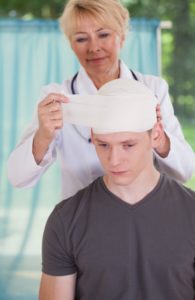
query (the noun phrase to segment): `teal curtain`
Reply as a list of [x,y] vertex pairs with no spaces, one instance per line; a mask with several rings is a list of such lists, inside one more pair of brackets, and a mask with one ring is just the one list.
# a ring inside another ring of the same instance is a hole
[[[35,20],[31,21],[15,20],[0,20],[0,288],[1,300],[26,300],[37,299],[39,282],[41,273],[41,245],[42,235],[47,217],[60,197],[60,183],[59,171],[57,163],[49,169],[36,187],[29,189],[14,189],[9,183],[6,176],[6,161],[10,152],[16,145],[18,140],[35,111],[35,107],[42,85],[52,82],[59,82],[73,75],[79,69],[79,64],[71,50],[68,43],[59,29],[57,21],[51,21]],[[131,29],[127,37],[121,56],[131,69],[140,71],[144,73],[158,74],[158,52],[157,33],[159,29],[159,22],[155,20],[138,20],[134,19],[131,23]]]

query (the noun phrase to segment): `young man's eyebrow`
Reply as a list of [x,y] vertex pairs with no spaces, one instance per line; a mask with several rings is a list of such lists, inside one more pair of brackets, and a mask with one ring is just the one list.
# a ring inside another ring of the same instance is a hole
[[[128,140],[120,141],[118,142],[121,144],[123,144],[134,143],[138,140],[134,139],[126,139]],[[94,138],[95,141],[101,143],[109,143],[107,141],[99,139],[100,138]]]
[[94,138],[95,141],[101,143],[107,143],[107,142],[102,140],[98,138]]
[[121,142],[122,144],[133,143],[137,141],[136,139],[129,139]]

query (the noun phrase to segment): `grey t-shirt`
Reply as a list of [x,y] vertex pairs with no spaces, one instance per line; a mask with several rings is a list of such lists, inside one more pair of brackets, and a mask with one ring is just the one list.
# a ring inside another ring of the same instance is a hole
[[195,295],[193,286],[195,281],[194,259],[195,255],[195,193],[161,174],[159,182],[152,192],[151,192],[139,202],[133,205],[128,204],[109,191],[104,184],[103,179],[99,178],[86,188],[80,191],[74,196],[58,204],[47,221],[43,239],[43,266],[42,271],[47,274],[58,276],[77,273],[76,293],[75,300],[193,300]]

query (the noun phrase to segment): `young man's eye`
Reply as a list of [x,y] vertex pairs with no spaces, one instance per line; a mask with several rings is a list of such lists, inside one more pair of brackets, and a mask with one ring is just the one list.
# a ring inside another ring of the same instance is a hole
[[108,144],[104,143],[99,143],[98,146],[105,149],[108,148]]
[[132,148],[135,144],[127,144],[123,145],[124,149],[128,149]]

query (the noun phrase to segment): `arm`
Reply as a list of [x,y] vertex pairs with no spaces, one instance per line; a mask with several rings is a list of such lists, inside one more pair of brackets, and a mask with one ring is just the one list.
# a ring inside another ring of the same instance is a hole
[[194,153],[192,149],[185,139],[182,131],[181,126],[178,120],[174,114],[174,110],[169,96],[167,83],[162,79],[158,88],[159,101],[161,110],[162,118],[162,122],[164,127],[166,138],[168,138],[170,142],[169,151],[165,157],[161,156],[156,150],[157,165],[160,170],[168,174],[177,180],[184,182],[190,179],[195,169],[195,157]]
[[[166,81],[154,76],[142,76],[138,73],[138,78],[150,88],[153,90],[158,99],[160,106],[163,128],[164,126],[164,141],[162,141],[162,145],[161,149],[156,149],[155,156],[157,167],[160,171],[167,174],[173,178],[182,182],[189,180],[195,170],[195,157],[194,153],[192,149],[185,139],[179,122],[174,113],[173,107],[170,98]],[[165,146],[164,148],[163,143]]]
[[38,118],[39,122],[38,123],[39,125],[36,133],[35,134],[33,141],[33,147],[32,149],[33,155],[37,164],[40,164],[44,157],[53,139],[55,138],[56,130],[61,129],[63,125],[63,116],[61,107],[61,103],[65,103],[68,101],[66,97],[60,94],[52,93],[47,96],[39,103],[38,108]]
[[[72,243],[71,239],[69,235],[70,221],[72,217],[72,212],[69,208],[67,200],[65,200],[59,204],[50,215],[47,221],[44,232],[43,236],[42,247],[42,276],[40,284],[39,300],[74,300],[76,277],[77,268],[75,262],[72,247]],[[69,213],[70,217],[66,215]]]
[[[43,174],[56,159],[56,144],[60,134],[57,134],[56,130],[63,126],[61,109],[60,106],[59,101],[66,102],[65,97],[60,94],[48,93],[52,90],[59,90],[60,88],[52,84],[43,94],[44,100],[39,103],[38,108],[38,113],[34,120],[24,134],[20,142],[10,155],[7,164],[7,173],[9,181],[16,187],[31,187],[35,185]],[[52,101],[59,99],[57,103]]]
[[25,132],[19,143],[9,156],[7,163],[7,175],[9,180],[14,187],[31,187],[35,185],[43,174],[49,167],[53,163],[56,158],[56,141],[58,137],[56,136],[52,143],[50,144],[46,154],[43,159],[39,165],[36,162],[32,152],[33,143],[33,139],[37,128],[37,120],[35,119]]
[[54,276],[48,275],[43,273],[42,276],[40,285],[39,296],[39,300],[67,300],[74,300],[75,290],[76,274],[73,274],[65,276]]
[[[168,156],[170,149],[170,140],[165,131],[163,131],[161,140],[159,146],[156,148],[155,149],[156,153],[162,158],[164,158]],[[156,109],[157,121],[158,122],[162,124],[163,127],[162,121],[162,117],[160,107],[160,105],[158,104]]]

